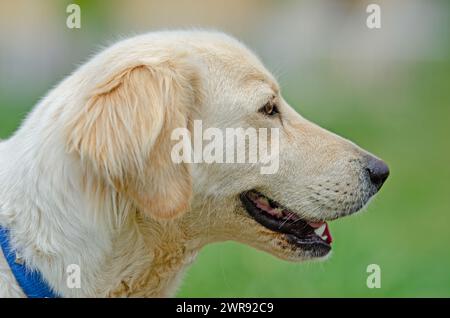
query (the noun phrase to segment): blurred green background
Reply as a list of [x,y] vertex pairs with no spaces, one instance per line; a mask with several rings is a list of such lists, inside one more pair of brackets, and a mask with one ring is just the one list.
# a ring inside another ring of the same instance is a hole
[[[391,177],[363,214],[332,222],[330,226],[335,240],[331,259],[325,262],[296,264],[284,262],[266,254],[236,243],[225,243],[208,246],[200,254],[196,262],[188,271],[178,295],[190,297],[308,297],[312,296],[329,297],[359,296],[363,297],[450,296],[450,120],[450,4],[445,1],[234,1],[142,1],[72,1],[82,6],[82,29],[70,31],[65,25],[67,1],[46,0],[38,1],[19,0],[12,2],[1,0],[0,20],[0,138],[6,138],[14,132],[26,114],[47,91],[100,48],[121,37],[153,30],[186,27],[199,27],[219,29],[233,34],[249,45],[278,77],[285,97],[302,115],[324,127],[348,138],[381,157],[391,166]],[[367,3],[378,3],[382,7],[382,29],[370,31],[365,24]],[[381,267],[381,289],[370,289],[366,286],[367,266],[374,263]]]

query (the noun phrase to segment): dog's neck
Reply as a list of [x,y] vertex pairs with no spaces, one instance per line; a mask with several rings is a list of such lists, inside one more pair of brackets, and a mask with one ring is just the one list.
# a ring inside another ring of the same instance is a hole
[[[11,229],[13,246],[19,250],[26,263],[39,270],[52,287],[63,296],[72,297],[95,296],[169,296],[173,295],[184,270],[194,259],[201,247],[214,239],[205,234],[207,230],[198,224],[200,217],[196,216],[200,211],[189,211],[185,217],[169,221],[157,221],[143,215],[126,200],[121,200],[119,195],[110,189],[91,187],[85,188],[84,180],[79,180],[75,177],[83,175],[76,167],[76,163],[68,158],[64,160],[41,160],[37,157],[25,158],[36,155],[31,152],[20,153],[11,151],[6,143],[0,143],[0,224]],[[81,288],[74,288],[67,285],[68,277],[67,269],[70,264],[76,264],[80,268]],[[60,158],[66,154],[53,154],[54,158]]]
[[[205,236],[201,233],[195,233],[193,224],[190,224],[189,219],[183,218],[177,220],[161,222],[149,219],[138,213],[114,240],[112,253],[110,255],[110,260],[106,261],[107,267],[105,274],[106,281],[100,284],[105,286],[100,293],[108,296],[121,297],[125,296],[150,297],[162,297],[173,296],[185,270],[194,260],[199,250],[207,241],[200,239]],[[117,278],[115,284],[111,285],[110,278]]]

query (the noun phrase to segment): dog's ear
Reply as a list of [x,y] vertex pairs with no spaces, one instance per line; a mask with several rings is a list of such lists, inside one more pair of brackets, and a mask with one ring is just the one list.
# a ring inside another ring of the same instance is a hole
[[174,163],[171,158],[172,141],[171,136],[173,129],[190,125],[189,115],[199,99],[199,80],[195,67],[187,63],[167,61],[158,65],[140,65],[127,68],[96,89],[82,110],[72,120],[69,129],[69,149],[78,152],[83,162],[89,164],[98,175],[117,191],[129,197],[140,210],[156,218],[171,218],[179,215],[188,209],[192,191],[192,183],[189,165],[185,163]]

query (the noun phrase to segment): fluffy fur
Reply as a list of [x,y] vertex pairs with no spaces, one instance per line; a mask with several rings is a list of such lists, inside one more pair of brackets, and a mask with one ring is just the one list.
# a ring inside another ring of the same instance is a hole
[[[126,296],[162,297],[174,295],[183,272],[203,246],[209,243],[227,240],[243,242],[287,260],[298,261],[314,258],[311,253],[289,245],[284,237],[261,226],[248,216],[237,198],[241,192],[253,188],[260,190],[309,220],[332,219],[355,212],[367,202],[371,192],[363,176],[365,158],[369,155],[353,144],[314,125],[297,114],[281,97],[277,82],[256,57],[238,41],[223,34],[211,32],[159,32],[139,36],[120,42],[97,55],[54,88],[34,109],[17,132],[9,139],[0,143],[0,224],[11,229],[13,244],[28,265],[39,270],[55,291],[66,297],[93,297]],[[204,127],[277,127],[281,129],[280,170],[276,175],[261,175],[258,164],[175,164],[170,160],[171,132],[176,127],[191,127],[194,119],[202,119]],[[0,297],[23,297],[2,256],[0,256]],[[81,288],[68,289],[66,267],[77,263],[81,269]],[[269,100],[277,101],[281,115],[275,120],[262,116],[257,110]]]

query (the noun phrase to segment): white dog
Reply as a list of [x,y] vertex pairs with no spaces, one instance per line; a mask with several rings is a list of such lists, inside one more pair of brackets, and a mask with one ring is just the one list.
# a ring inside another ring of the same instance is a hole
[[[330,252],[331,236],[326,222],[359,211],[382,185],[390,172],[384,163],[352,143],[317,126],[298,115],[281,96],[277,82],[256,57],[238,41],[224,34],[198,31],[150,33],[123,41],[105,50],[64,80],[41,101],[11,138],[0,143],[0,226],[8,231],[9,244],[15,255],[15,262],[36,271],[56,294],[63,297],[147,296],[173,296],[184,271],[202,247],[209,243],[227,240],[239,241],[287,260],[296,261],[326,257]],[[194,120],[201,120],[204,127],[279,128],[279,171],[274,174],[260,174],[260,164],[176,163],[171,159],[173,129],[181,127],[192,129]],[[0,296],[27,296],[11,270],[11,266],[0,252]],[[75,263],[80,269],[81,285],[74,288],[68,284],[67,268]]]

